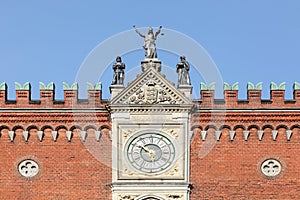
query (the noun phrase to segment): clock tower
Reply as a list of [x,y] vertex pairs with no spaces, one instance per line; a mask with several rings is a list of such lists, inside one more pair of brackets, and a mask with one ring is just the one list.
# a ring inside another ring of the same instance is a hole
[[193,104],[190,98],[192,87],[188,84],[185,85],[179,84],[177,89],[174,84],[167,80],[164,75],[160,73],[161,65],[161,61],[155,58],[151,59],[146,58],[142,63],[142,73],[126,87],[121,84],[114,84],[110,86],[112,98],[108,106],[111,114],[112,126],[112,193],[113,200],[127,199],[134,200],[161,200],[180,199],[185,200],[189,199],[189,192],[190,188],[189,181],[189,165],[190,151],[189,147],[191,134],[190,129],[190,116]]

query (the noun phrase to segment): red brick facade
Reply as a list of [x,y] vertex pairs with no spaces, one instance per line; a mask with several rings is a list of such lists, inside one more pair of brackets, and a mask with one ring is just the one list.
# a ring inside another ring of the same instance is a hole
[[[90,90],[87,101],[79,101],[77,97],[77,90],[64,90],[65,97],[64,101],[55,101],[53,90],[41,90],[41,96],[39,101],[30,101],[30,90],[17,90],[16,101],[7,100],[7,90],[0,91],[0,127],[1,131],[0,144],[1,157],[0,178],[0,199],[111,199],[111,141],[110,132],[111,126],[109,110],[105,108],[109,102],[101,100],[101,90]],[[248,90],[248,100],[238,100],[238,90],[226,90],[222,101],[214,99],[214,90],[202,90],[200,100],[194,102],[197,108],[192,115],[191,124],[194,134],[191,140],[190,169],[191,199],[300,199],[299,182],[299,164],[300,118],[300,90],[294,90],[294,100],[284,101],[284,90],[271,90],[271,99],[267,101],[261,101],[261,90]],[[38,175],[31,178],[25,178],[18,171],[19,162],[26,159],[31,159],[37,162],[40,168]],[[261,163],[267,159],[276,159],[281,163],[282,167],[280,174],[274,177],[267,177],[260,171]],[[24,130],[29,132],[28,141],[25,141]],[[96,131],[101,131],[101,135],[97,141]],[[43,131],[43,137],[39,138],[38,131]],[[86,131],[86,140],[80,131]],[[57,139],[52,135],[57,132]]]

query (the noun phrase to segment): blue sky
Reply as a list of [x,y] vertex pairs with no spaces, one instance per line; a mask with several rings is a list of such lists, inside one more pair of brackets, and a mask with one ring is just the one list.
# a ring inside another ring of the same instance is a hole
[[[186,35],[201,45],[209,54],[220,72],[222,79],[231,84],[239,82],[240,91],[239,97],[245,100],[247,82],[250,81],[254,83],[263,82],[263,97],[269,99],[269,87],[271,80],[277,84],[286,81],[286,99],[292,99],[292,86],[295,81],[300,82],[299,74],[300,58],[300,1],[294,0],[255,0],[249,1],[233,0],[181,1],[175,0],[169,1],[165,0],[139,1],[135,0],[125,1],[102,1],[90,0],[86,1],[72,0],[16,1],[12,0],[6,1],[2,0],[0,6],[0,63],[1,75],[0,82],[6,82],[9,87],[9,99],[15,99],[15,89],[14,82],[24,83],[30,80],[32,87],[32,99],[39,99],[39,80],[47,84],[52,81],[56,84],[56,93],[57,99],[63,98],[62,82],[72,83],[76,80],[80,67],[85,59],[95,47],[112,36],[130,30],[134,23],[137,27],[160,26],[177,31]],[[136,67],[145,56],[142,47],[138,50],[121,56],[126,64],[127,72]],[[108,87],[112,77],[111,66],[102,66],[99,60],[99,67],[106,68],[106,73],[99,78],[103,85],[104,98],[109,98]],[[174,55],[158,50],[158,57],[162,62],[175,68],[179,55]],[[202,78],[191,69],[193,88],[199,88],[199,84]],[[199,99],[199,90],[195,89],[195,94]],[[85,89],[87,85],[79,85]],[[112,49],[119,48],[116,44]],[[83,98],[86,94],[81,93]],[[167,35],[158,37],[169,37]]]

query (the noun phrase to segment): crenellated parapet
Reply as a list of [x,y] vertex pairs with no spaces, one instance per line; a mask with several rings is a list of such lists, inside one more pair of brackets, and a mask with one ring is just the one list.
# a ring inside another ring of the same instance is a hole
[[87,83],[88,95],[88,99],[80,100],[78,98],[78,84],[74,83],[70,85],[67,83],[63,82],[64,98],[63,100],[55,100],[55,84],[52,82],[46,84],[42,82],[39,83],[40,95],[40,100],[31,100],[31,86],[29,82],[22,84],[15,82],[16,100],[10,100],[7,95],[8,89],[7,84],[4,82],[0,84],[0,107],[5,108],[18,108],[22,107],[27,108],[27,107],[34,108],[69,108],[78,107],[82,108],[89,107],[100,107],[106,105],[102,100],[102,83],[96,83],[95,85],[91,83]]
[[247,87],[247,99],[244,100],[238,99],[239,86],[237,82],[231,85],[228,83],[224,82],[223,88],[224,92],[224,99],[214,99],[215,89],[215,83],[206,84],[201,82],[200,87],[200,106],[207,108],[211,107],[214,108],[222,107],[229,108],[279,108],[292,108],[300,105],[300,83],[295,82],[293,86],[293,99],[289,100],[285,99],[285,89],[286,83],[284,82],[278,85],[272,81],[270,84],[270,99],[262,99],[262,82],[255,84],[248,82]]
[[[262,99],[262,82],[260,82],[255,84],[248,81],[247,88],[247,99],[238,99],[239,88],[239,84],[238,82],[231,84],[224,82],[223,85],[224,98],[220,99],[215,99],[215,90],[216,84],[212,83],[208,84],[204,83],[200,83],[200,100],[195,100],[194,102],[203,108],[262,108],[292,108],[300,106],[300,83],[295,82],[293,86],[293,99],[286,100],[285,96],[286,84],[285,82],[278,84],[271,82],[270,85],[270,99]],[[36,100],[32,100],[31,95],[31,86],[29,82],[22,84],[15,82],[16,99],[12,100],[8,99],[8,89],[7,84],[4,82],[0,84],[0,108],[18,108],[22,107],[27,108],[71,108],[75,107],[86,108],[105,106],[107,102],[102,99],[102,83],[91,84],[93,83],[87,83],[88,99],[78,99],[78,83],[69,84],[64,82],[63,81],[64,99],[58,101],[55,97],[55,84],[52,82],[46,84],[42,82],[39,83],[40,95],[40,99]]]
[[0,84],[0,102],[1,100],[0,105],[5,102],[7,101],[7,84],[4,82]]
[[262,91],[262,82],[260,82],[255,85],[253,83],[249,82],[248,81],[247,88],[247,100],[248,100],[250,104],[255,104],[257,105],[261,103]]
[[225,82],[224,83],[223,87],[224,89],[224,98],[225,102],[229,104],[233,104],[237,102],[238,100],[238,82],[235,83],[231,85]]
[[299,101],[300,101],[300,83],[296,82],[293,84],[293,96],[294,100]]

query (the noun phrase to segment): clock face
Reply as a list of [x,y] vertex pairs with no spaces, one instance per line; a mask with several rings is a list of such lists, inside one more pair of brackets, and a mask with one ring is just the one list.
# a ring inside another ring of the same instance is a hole
[[139,171],[146,173],[156,173],[161,172],[165,170],[171,166],[175,157],[175,149],[173,143],[167,137],[162,134],[158,133],[144,133],[134,138],[128,143],[127,148],[127,156],[128,160],[133,167]]

